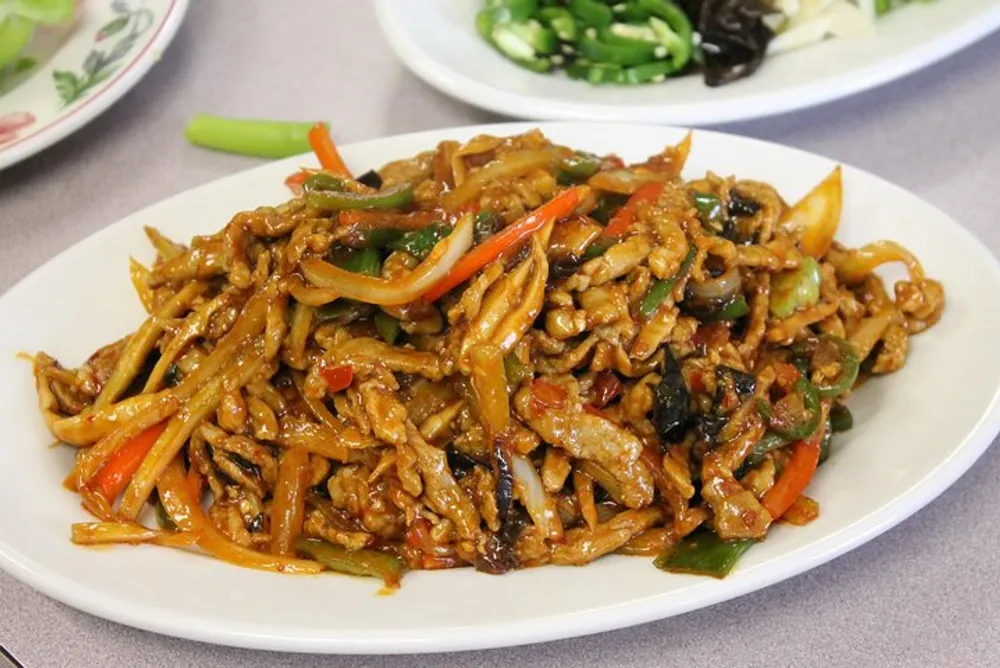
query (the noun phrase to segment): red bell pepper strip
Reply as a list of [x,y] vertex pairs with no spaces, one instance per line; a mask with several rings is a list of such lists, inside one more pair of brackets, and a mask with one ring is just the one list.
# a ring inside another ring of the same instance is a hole
[[762,504],[768,511],[774,521],[780,518],[792,505],[803,492],[811,481],[818,466],[822,441],[825,428],[827,408],[824,404],[820,425],[808,439],[796,442],[793,446],[792,455],[775,484],[763,497]]
[[308,136],[309,143],[323,168],[331,172],[351,178],[353,177],[340,155],[325,124],[318,123],[310,129]]
[[469,279],[478,271],[510,249],[526,239],[552,221],[566,217],[577,207],[589,191],[588,186],[577,186],[566,190],[496,234],[492,236],[463,256],[449,272],[422,297],[427,302],[433,302],[457,286]]
[[663,181],[655,181],[642,185],[637,189],[604,229],[600,236],[610,238],[618,238],[625,234],[635,221],[639,206],[656,200],[667,184]]
[[105,465],[101,468],[87,486],[98,492],[110,503],[114,503],[115,499],[122,493],[159,437],[165,429],[168,422],[164,421],[153,426],[140,433],[125,443],[112,454]]

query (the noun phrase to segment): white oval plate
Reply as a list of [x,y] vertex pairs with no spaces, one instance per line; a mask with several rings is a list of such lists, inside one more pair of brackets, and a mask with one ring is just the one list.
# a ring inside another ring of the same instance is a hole
[[[245,570],[194,554],[156,547],[89,549],[70,544],[69,524],[88,519],[75,495],[60,487],[73,457],[69,447],[54,448],[37,410],[28,363],[14,358],[17,352],[43,349],[74,366],[96,348],[133,330],[144,316],[128,280],[128,256],[151,260],[142,226],[155,225],[177,239],[218,231],[237,210],[285,200],[284,177],[310,158],[291,158],[218,181],[162,202],[106,228],[50,261],[0,299],[0,434],[0,471],[9,472],[0,488],[0,566],[37,589],[72,606],[129,625],[186,638],[247,647],[309,652],[401,653],[483,648],[557,639],[628,626],[692,610],[750,592],[819,565],[873,538],[918,510],[955,481],[983,452],[999,429],[1000,311],[983,307],[983,295],[1000,293],[1000,268],[990,253],[956,222],[914,196],[861,170],[844,169],[846,195],[840,239],[853,246],[879,238],[897,239],[918,254],[929,274],[945,282],[949,304],[940,325],[914,339],[911,357],[903,371],[868,384],[851,400],[857,426],[840,438],[809,491],[823,505],[820,519],[803,528],[776,526],[763,543],[751,549],[729,578],[721,580],[661,573],[645,558],[609,557],[583,568],[546,567],[494,577],[470,570],[410,573],[398,594],[378,597],[376,582],[333,575],[296,577]],[[691,177],[709,170],[772,182],[793,201],[834,167],[826,158],[750,139],[699,130],[686,174]],[[657,127],[586,124],[541,125],[555,141],[598,152],[614,152],[636,160],[681,138],[682,130]],[[343,148],[344,156],[357,172],[432,147],[441,139],[521,132],[531,125],[513,124],[437,131],[366,142]]]
[[656,85],[626,87],[596,86],[558,76],[536,74],[512,64],[485,43],[476,32],[473,19],[483,0],[377,0],[377,12],[382,31],[402,62],[418,76],[446,94],[476,106],[518,118],[655,123],[696,126],[748,119],[804,108],[870,89],[929,65],[982,38],[1000,26],[1000,4],[994,0],[938,0],[934,2],[914,2],[878,21],[873,38],[830,40],[816,46],[768,58],[754,76],[716,89],[705,87],[700,76],[681,77]]
[[23,72],[7,80],[0,72],[0,170],[35,154],[68,136],[102,113],[132,88],[159,59],[176,32],[187,9],[188,0],[84,0],[79,3],[78,16],[72,25],[57,29],[40,29],[22,60]]

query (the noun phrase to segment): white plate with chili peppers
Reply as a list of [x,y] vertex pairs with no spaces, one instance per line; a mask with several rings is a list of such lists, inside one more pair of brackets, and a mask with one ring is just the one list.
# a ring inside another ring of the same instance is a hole
[[469,104],[516,118],[657,123],[697,126],[744,120],[807,108],[868,90],[926,67],[988,35],[1000,25],[1000,6],[991,0],[904,2],[900,0],[785,0],[775,1],[625,0],[615,3],[593,0],[550,2],[530,0],[430,0],[416,4],[407,0],[379,0],[376,4],[381,30],[403,64],[432,87]]
[[[145,318],[128,279],[129,257],[152,261],[143,227],[152,225],[176,240],[213,233],[236,212],[288,200],[285,179],[301,167],[316,164],[313,155],[284,160],[214,182],[152,206],[106,228],[50,261],[0,298],[0,366],[5,446],[0,452],[0,467],[17,473],[0,486],[0,566],[28,584],[68,605],[127,625],[200,641],[271,650],[331,653],[411,653],[475,649],[539,642],[615,629],[680,614],[749,593],[811,569],[865,543],[910,516],[954,483],[983,453],[1000,429],[1000,350],[996,345],[1000,314],[982,307],[982,294],[1000,291],[1000,265],[960,224],[913,195],[866,172],[770,143],[696,130],[682,176],[699,179],[709,171],[772,184],[790,202],[816,202],[810,194],[836,183],[843,193],[836,240],[847,248],[868,248],[837,269],[845,281],[888,247],[868,245],[883,238],[898,242],[920,260],[922,272],[940,282],[947,300],[939,320],[912,340],[901,369],[863,384],[845,402],[854,415],[854,428],[838,435],[823,465],[807,469],[805,491],[821,508],[801,527],[777,521],[723,579],[661,571],[647,558],[609,554],[581,568],[547,565],[492,576],[469,568],[407,572],[400,588],[385,596],[377,580],[330,574],[292,575],[241,568],[190,550],[147,545],[92,548],[71,543],[69,526],[91,520],[77,495],[62,486],[77,449],[55,446],[38,409],[30,365],[19,353],[45,350],[75,365],[100,346],[132,331]],[[537,126],[554,142],[600,156],[615,154],[631,164],[663,146],[685,146],[685,130],[652,126],[557,123]],[[466,141],[480,134],[504,136],[530,131],[535,125],[508,124],[441,130],[365,142],[341,148],[343,159],[355,174],[437,147],[444,140]],[[751,205],[743,201],[729,207],[735,216]],[[804,470],[788,459],[783,470]],[[712,219],[715,204],[698,213]],[[331,271],[312,263],[315,276]]]

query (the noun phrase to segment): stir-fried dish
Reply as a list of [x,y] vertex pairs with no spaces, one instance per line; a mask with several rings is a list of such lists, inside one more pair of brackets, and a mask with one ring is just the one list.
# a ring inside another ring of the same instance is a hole
[[[709,174],[691,181],[680,178],[692,136],[636,165],[554,144],[539,132],[450,142],[354,178],[321,125],[309,137],[324,169],[297,172],[286,181],[296,194],[284,204],[239,212],[219,232],[180,243],[148,228],[157,259],[148,267],[132,260],[131,280],[148,317],[132,334],[99,349],[77,369],[66,368],[43,352],[33,362],[43,418],[56,439],[79,449],[67,483],[97,520],[72,526],[76,543],[149,543],[201,550],[234,564],[296,574],[329,570],[378,577],[395,586],[407,569],[475,568],[490,573],[547,564],[583,565],[609,553],[654,556],[662,569],[721,576],[778,521],[803,525],[818,516],[820,506],[805,493],[836,432],[852,427],[844,401],[862,381],[903,368],[912,336],[935,324],[944,310],[944,290],[908,251],[890,240],[849,249],[834,241],[843,200],[839,167],[793,206],[767,183]],[[887,291],[875,269],[901,262],[909,275]]]

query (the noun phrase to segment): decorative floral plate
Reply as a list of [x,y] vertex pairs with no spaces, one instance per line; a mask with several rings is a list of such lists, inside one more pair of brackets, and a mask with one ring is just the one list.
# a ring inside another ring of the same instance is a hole
[[80,2],[74,24],[56,29],[40,29],[29,48],[12,67],[0,69],[0,170],[20,161],[63,139],[103,112],[135,85],[158,59],[175,34],[187,9],[188,0],[86,0]]

